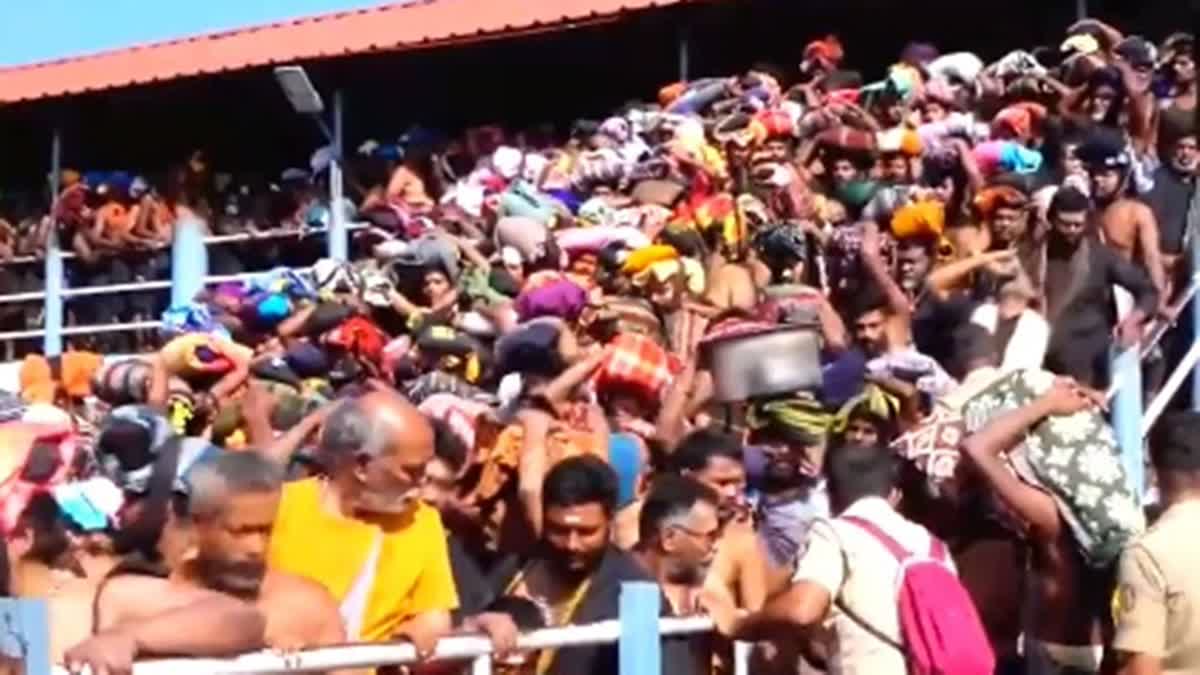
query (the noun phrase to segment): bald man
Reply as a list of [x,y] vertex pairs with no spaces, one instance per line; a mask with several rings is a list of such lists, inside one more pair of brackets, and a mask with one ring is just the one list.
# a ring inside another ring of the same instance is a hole
[[458,606],[443,526],[436,510],[419,500],[426,465],[433,457],[433,431],[427,420],[409,403],[391,392],[377,391],[339,404],[326,415],[318,437],[319,460],[328,474],[286,484],[273,531],[268,559],[270,567],[311,579],[325,587],[337,601],[349,641],[409,640],[423,653],[431,652],[438,638],[450,632],[450,611]]

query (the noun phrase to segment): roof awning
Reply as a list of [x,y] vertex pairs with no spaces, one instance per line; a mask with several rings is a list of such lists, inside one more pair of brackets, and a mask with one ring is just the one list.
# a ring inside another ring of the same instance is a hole
[[354,11],[318,16],[24,66],[0,69],[0,103],[11,103],[165,81],[185,77],[226,72],[267,65],[393,50],[406,50],[567,28],[577,25],[615,19],[625,13],[684,3],[695,0],[419,0]]

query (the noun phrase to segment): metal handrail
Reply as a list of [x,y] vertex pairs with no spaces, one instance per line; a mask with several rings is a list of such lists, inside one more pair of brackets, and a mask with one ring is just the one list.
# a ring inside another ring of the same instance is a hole
[[1196,340],[1185,354],[1162,387],[1146,408],[1141,419],[1141,433],[1143,438],[1147,437],[1157,421],[1186,379],[1200,362],[1200,340]]
[[[138,282],[84,287],[63,290],[62,296],[66,298],[114,293],[143,292],[168,289],[172,287],[172,282],[167,280],[150,280]],[[249,272],[227,275],[212,275],[205,278],[205,282],[209,284],[215,284],[233,281],[245,281],[269,273],[268,271]],[[24,292],[19,293],[0,295],[0,304],[8,304],[35,301],[44,298],[44,292]],[[300,273],[311,271],[311,267],[289,268]]]
[[[133,675],[236,675],[308,672],[410,664],[419,661],[415,648],[407,643],[388,644],[359,644],[306,650],[294,653],[260,652],[229,659],[168,659],[138,662],[134,668]],[[595,623],[537,630],[521,635],[517,641],[517,651],[525,651],[616,643],[621,634],[621,621],[613,619]],[[454,661],[473,660],[473,674],[491,673],[492,643],[483,636],[464,636],[446,637],[439,641],[430,660]],[[659,618],[659,631],[662,636],[705,634],[715,629],[712,619],[704,616],[679,618]],[[742,657],[735,660],[735,674],[747,675],[746,650],[740,649]],[[65,669],[56,668],[55,673],[65,675]]]
[[[1175,326],[1178,319],[1189,302],[1193,300],[1200,291],[1200,272],[1192,276],[1190,283],[1173,303],[1172,310],[1176,317],[1176,321],[1169,322],[1160,320],[1155,321],[1152,325],[1148,335],[1139,346],[1140,359],[1145,361],[1159,344],[1164,336]],[[1115,397],[1117,392],[1124,384],[1122,373],[1118,372],[1113,374],[1112,380],[1106,392],[1106,399],[1110,401]]]
[[[132,331],[156,329],[162,326],[161,321],[151,320],[145,321],[65,327],[61,330],[61,334],[65,336]],[[29,339],[41,337],[45,334],[45,329],[28,329],[30,330],[0,332],[0,342],[14,340]]]
[[[91,295],[120,292],[136,292],[171,288],[171,281],[151,281],[63,290],[63,295],[67,297]],[[61,332],[64,336],[98,333],[120,332],[136,330],[157,329],[162,325],[160,320],[64,327]],[[210,285],[235,281],[245,281],[270,273],[268,271],[223,275],[212,275],[205,278],[205,283]],[[0,332],[0,342],[41,337],[45,334],[45,329],[28,329],[30,330]],[[35,295],[36,299],[44,296],[39,293],[33,294],[23,293],[0,296],[0,304],[20,302],[28,295]],[[290,268],[297,272],[302,273],[310,271],[311,267]]]
[[[211,235],[204,238],[204,244],[209,245],[280,239],[315,236],[325,234],[329,228],[320,227],[318,228],[303,228],[292,230],[279,228],[253,233],[245,233],[222,235]],[[0,261],[0,265],[39,262],[44,261],[44,256],[17,256]],[[138,250],[145,251],[157,251],[168,250],[172,244],[168,242]],[[352,232],[368,228],[369,224],[361,223],[351,223],[346,226],[347,231]],[[73,259],[79,256],[73,251],[61,251],[60,256],[64,259]]]

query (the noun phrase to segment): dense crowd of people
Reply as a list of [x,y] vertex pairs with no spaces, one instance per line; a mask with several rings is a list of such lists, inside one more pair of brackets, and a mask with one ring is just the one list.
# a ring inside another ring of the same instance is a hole
[[[1200,413],[1169,412],[1150,437],[1146,485],[1133,484],[1105,412],[1112,350],[1144,344],[1150,325],[1173,325],[1190,276],[1188,215],[1198,170],[1194,38],[1178,33],[1158,44],[1091,19],[1070,27],[1061,45],[1014,51],[994,62],[914,42],[877,81],[850,69],[836,36],[811,41],[800,64],[756,66],[737,76],[675,83],[602,119],[576,121],[567,133],[476,128],[452,139],[416,128],[395,144],[365,143],[347,163],[352,205],[323,201],[327,150],[262,194],[282,195],[272,216],[252,217],[255,191],[215,180],[199,152],[157,189],[138,178],[68,176],[51,212],[31,229],[59,228],[93,283],[119,267],[126,280],[161,278],[173,221],[195,214],[217,232],[255,230],[264,223],[319,230],[336,207],[357,223],[350,261],[309,261],[321,238],[252,243],[213,258],[214,273],[271,268],[252,280],[209,287],[190,304],[167,309],[159,334],[120,345],[79,343],[61,355],[25,357],[18,391],[3,400],[0,504],[6,595],[48,599],[54,660],[75,672],[126,673],[134,660],[166,655],[215,656],[356,642],[410,641],[424,659],[407,673],[463,672],[465,665],[427,659],[447,634],[486,634],[502,673],[616,674],[615,644],[520,651],[521,632],[616,618],[622,581],[657,581],[665,616],[711,615],[716,634],[663,638],[663,673],[732,672],[732,640],[753,641],[751,672],[797,674],[1200,673],[1200,546],[1190,534],[1200,520]],[[1150,352],[1148,389],[1193,341],[1176,327]],[[156,314],[155,306],[93,304],[94,319]],[[3,228],[0,247],[26,253],[28,228]]]

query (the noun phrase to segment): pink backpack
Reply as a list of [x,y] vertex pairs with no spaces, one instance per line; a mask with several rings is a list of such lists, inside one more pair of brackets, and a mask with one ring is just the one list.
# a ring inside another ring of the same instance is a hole
[[903,644],[898,643],[853,613],[839,599],[837,606],[850,618],[874,636],[904,653],[910,675],[993,675],[995,663],[995,656],[972,600],[946,562],[948,556],[944,543],[932,536],[931,552],[927,556],[910,553],[875,524],[859,517],[843,516],[840,520],[853,524],[871,535],[895,557],[901,566],[897,583],[897,602]]

